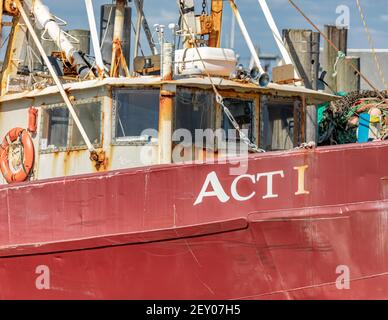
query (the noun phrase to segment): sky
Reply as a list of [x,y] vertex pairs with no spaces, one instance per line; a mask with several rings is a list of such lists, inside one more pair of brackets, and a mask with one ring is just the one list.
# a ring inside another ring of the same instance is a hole
[[[349,48],[370,48],[355,0],[293,0],[323,31],[323,24],[335,24],[344,8],[349,10],[349,21],[339,20],[349,25]],[[279,54],[278,50],[261,11],[257,0],[235,0],[252,39],[255,45],[260,47],[260,52]],[[388,0],[359,0],[363,8],[368,25],[376,48],[388,48]],[[82,0],[42,0],[54,14],[66,20],[70,29],[83,28],[88,28],[85,8]],[[280,31],[285,28],[312,28],[288,2],[288,0],[266,0]],[[178,14],[176,0],[144,0],[145,4],[144,11],[150,27],[157,23],[167,25],[173,22],[177,22]],[[230,47],[231,21],[232,15],[228,1],[225,0],[223,22],[222,47]],[[243,59],[250,57],[247,47],[236,25],[235,42],[235,49]],[[109,0],[93,0],[97,22],[100,15],[100,5],[113,2]],[[195,0],[197,14],[201,11],[202,0]],[[132,16],[135,22],[135,8]]]

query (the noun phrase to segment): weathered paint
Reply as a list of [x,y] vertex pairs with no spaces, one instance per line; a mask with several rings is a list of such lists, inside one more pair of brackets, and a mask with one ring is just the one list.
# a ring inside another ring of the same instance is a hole
[[[120,78],[106,78],[102,80],[92,80],[68,83],[64,84],[64,88],[73,92],[82,91],[88,89],[94,89],[108,86],[125,87],[141,87],[148,86],[159,87],[163,84],[169,84],[177,86],[186,86],[200,89],[211,89],[211,83],[209,79],[197,77],[193,78],[185,78],[169,81],[161,81],[160,77],[150,76],[144,77]],[[305,87],[297,87],[289,85],[282,85],[271,83],[265,88],[249,83],[238,81],[234,81],[222,78],[212,78],[212,82],[221,90],[230,90],[242,93],[248,92],[282,96],[289,97],[306,94],[306,103],[311,104],[318,104],[329,101],[340,99],[340,97],[304,88]],[[27,98],[32,98],[40,96],[44,96],[58,93],[58,89],[53,85],[43,89],[37,89],[25,92],[10,94],[0,97],[0,103],[2,102]]]
[[[176,165],[158,166],[47,180],[39,182],[0,187],[0,199],[9,205],[0,208],[0,298],[94,299],[302,299],[385,299],[388,291],[388,204],[384,191],[387,174],[388,142],[320,148],[315,150],[282,152],[251,156],[247,174],[282,171],[285,177],[274,179],[273,190],[279,197],[263,199],[268,189],[264,179],[254,184],[248,179],[238,181],[237,191],[243,196],[256,192],[253,198],[243,202],[233,199],[230,189],[237,176],[230,176],[230,164]],[[223,204],[215,197],[206,197],[201,204],[193,206],[206,178],[212,171],[216,174],[222,187],[231,199]],[[36,266],[47,266],[50,271],[50,289],[38,290],[35,281],[39,275],[35,274]],[[340,290],[335,286],[338,278],[337,268],[344,265],[350,268],[350,290]],[[300,170],[293,169],[306,166],[304,187],[309,193],[294,194],[300,189]]]

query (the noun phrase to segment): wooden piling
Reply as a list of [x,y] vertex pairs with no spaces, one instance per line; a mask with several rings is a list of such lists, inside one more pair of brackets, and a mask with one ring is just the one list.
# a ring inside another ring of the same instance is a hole
[[360,58],[358,57],[348,56],[339,64],[338,68],[337,83],[337,89],[340,93],[341,91],[346,92],[360,91],[360,83],[361,79],[359,74],[351,67],[351,65],[355,66],[360,71]]
[[[323,63],[323,67],[327,74],[325,81],[329,86],[330,88],[326,87],[325,90],[328,93],[338,92],[338,72],[336,77],[332,75],[335,73],[335,66],[337,59],[338,55],[338,51],[331,46],[326,40],[324,43]],[[338,27],[334,25],[325,25],[324,30],[325,33],[335,46],[346,55],[347,53],[347,49],[348,29],[343,27]],[[341,64],[340,60],[337,65]]]
[[320,34],[311,30],[303,29],[285,29],[283,32],[283,37],[287,50],[289,51],[295,67],[304,83],[306,88],[317,90],[317,86],[319,67]]

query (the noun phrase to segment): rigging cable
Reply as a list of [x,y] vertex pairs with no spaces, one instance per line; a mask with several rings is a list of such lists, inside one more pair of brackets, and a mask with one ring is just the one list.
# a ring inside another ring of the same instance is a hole
[[188,31],[189,35],[192,39],[193,45],[197,53],[206,74],[209,80],[216,97],[216,102],[221,106],[223,111],[235,129],[239,134],[240,138],[248,147],[252,152],[262,153],[266,151],[260,148],[250,140],[247,136],[241,129],[239,125],[233,115],[225,104],[224,99],[220,94],[211,76],[207,69],[203,59],[201,55],[194,35],[191,30],[181,7],[178,5],[182,19]]
[[361,6],[360,0],[356,0],[357,5],[360,15],[362,21],[367,35],[369,44],[372,50],[372,51],[378,72],[385,89],[388,89],[388,86],[385,80],[384,74],[380,64],[380,62],[376,53],[376,52],[373,39],[367,24],[363,10]]

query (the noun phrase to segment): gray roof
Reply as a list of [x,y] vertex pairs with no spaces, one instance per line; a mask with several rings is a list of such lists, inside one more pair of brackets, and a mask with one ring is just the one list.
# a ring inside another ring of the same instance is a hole
[[[378,71],[375,60],[372,50],[368,49],[348,49],[348,55],[353,56],[360,57],[361,71],[371,82],[377,88],[381,90],[388,89],[388,88],[385,88]],[[388,49],[376,49],[376,54],[382,70],[386,83],[388,83]],[[365,89],[370,90],[369,85],[361,78],[361,89]]]

